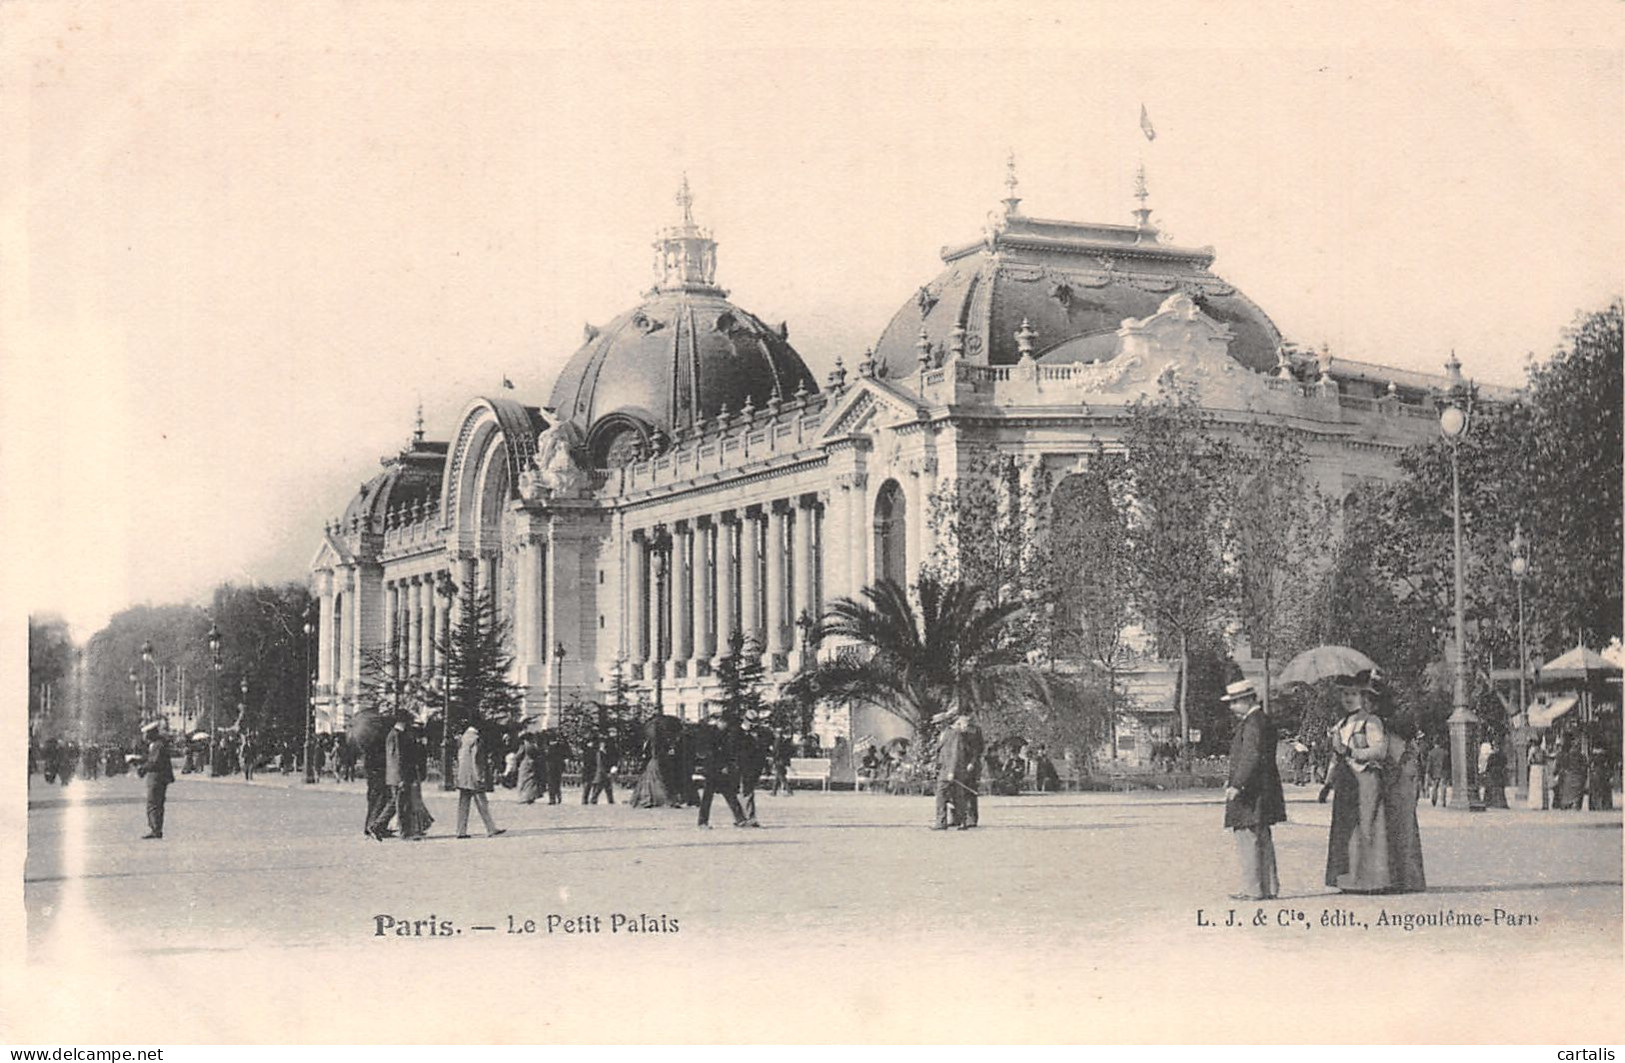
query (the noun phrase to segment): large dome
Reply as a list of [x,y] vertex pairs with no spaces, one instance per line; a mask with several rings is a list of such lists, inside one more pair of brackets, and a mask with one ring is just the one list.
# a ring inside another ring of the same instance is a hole
[[658,430],[668,436],[690,428],[698,419],[714,419],[721,410],[766,405],[776,388],[784,400],[801,390],[817,391],[816,381],[787,340],[786,327],[772,327],[727,300],[725,291],[714,284],[715,242],[693,223],[686,181],[677,199],[683,210],[683,223],[665,232],[656,244],[661,280],[641,304],[601,328],[588,326],[586,342],[571,358],[555,383],[549,405],[557,417],[574,421],[585,433],[592,462],[600,467],[624,463]]
[[1035,333],[1033,352],[1040,363],[1104,361],[1113,357],[1122,320],[1150,316],[1175,291],[1186,291],[1206,315],[1230,327],[1234,336],[1229,353],[1250,368],[1265,372],[1276,366],[1281,335],[1265,313],[1242,293],[1208,270],[1214,256],[1211,248],[1180,248],[1158,242],[1156,229],[1142,225],[1096,225],[1033,219],[1017,213],[1013,208],[997,221],[983,241],[942,251],[947,268],[898,310],[874,351],[878,371],[895,378],[918,371],[922,329],[934,360],[958,348],[971,363],[1014,364],[1020,357],[1016,335],[1025,321]]

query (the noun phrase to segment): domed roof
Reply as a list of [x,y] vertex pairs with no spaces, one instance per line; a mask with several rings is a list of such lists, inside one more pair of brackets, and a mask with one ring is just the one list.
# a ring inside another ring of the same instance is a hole
[[381,460],[386,469],[361,485],[346,507],[340,526],[347,528],[352,526],[371,531],[383,531],[387,514],[404,506],[408,509],[428,507],[438,502],[441,489],[441,479],[449,444],[442,441],[430,441],[423,439],[421,420],[409,446],[398,454]]
[[1231,355],[1250,368],[1266,372],[1276,366],[1281,335],[1265,313],[1242,293],[1210,271],[1212,248],[1181,248],[1161,243],[1142,210],[1140,225],[1104,225],[1033,219],[1020,214],[1008,200],[1009,208],[983,241],[942,251],[947,268],[897,311],[875,349],[876,370],[894,378],[918,371],[922,329],[934,359],[957,349],[972,363],[1013,364],[1020,358],[1016,336],[1025,321],[1035,333],[1032,352],[1039,362],[1103,361],[1115,355],[1118,329],[1125,318],[1150,316],[1174,291],[1186,291],[1206,315],[1232,328]]
[[772,327],[727,300],[725,291],[714,284],[716,243],[693,223],[686,179],[677,199],[683,210],[683,223],[666,231],[656,243],[661,280],[639,305],[600,328],[588,326],[586,342],[570,359],[553,387],[549,405],[559,418],[573,421],[585,431],[595,465],[615,464],[607,452],[631,433],[644,440],[656,428],[669,436],[701,419],[713,419],[725,407],[735,412],[748,403],[760,407],[768,401],[776,387],[785,400],[801,389],[817,391],[815,379],[788,342],[785,326]]

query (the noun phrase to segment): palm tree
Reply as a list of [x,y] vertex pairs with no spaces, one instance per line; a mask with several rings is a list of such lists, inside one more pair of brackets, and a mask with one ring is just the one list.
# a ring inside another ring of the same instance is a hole
[[819,637],[839,636],[871,651],[867,654],[841,654],[799,677],[787,692],[797,696],[810,695],[871,705],[893,713],[913,725],[922,746],[929,744],[944,712],[971,711],[1002,697],[1048,699],[1044,676],[1026,662],[1025,654],[1011,636],[1010,623],[1024,608],[1020,601],[989,605],[981,589],[960,581],[944,582],[923,573],[917,587],[918,610],[904,587],[888,579],[862,589],[861,600],[844,597],[831,603],[819,626]]

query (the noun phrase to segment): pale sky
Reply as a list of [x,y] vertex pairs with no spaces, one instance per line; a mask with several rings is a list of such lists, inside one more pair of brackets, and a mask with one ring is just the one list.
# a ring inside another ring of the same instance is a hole
[[[940,269],[940,247],[974,238],[1001,196],[1006,151],[1014,150],[1027,214],[1126,223],[1135,164],[1145,161],[1157,220],[1176,243],[1214,246],[1217,271],[1261,304],[1289,339],[1359,359],[1436,372],[1454,347],[1470,376],[1518,384],[1527,351],[1547,356],[1576,309],[1597,309],[1622,288],[1622,39],[1617,5],[1425,6],[1291,5],[1240,18],[1230,5],[946,4],[882,5],[22,3],[1,5],[0,370],[8,613],[61,612],[84,638],[129,603],[202,600],[217,581],[301,578],[326,521],[408,436],[420,400],[431,438],[446,438],[466,402],[512,377],[521,400],[540,405],[583,330],[631,306],[651,281],[651,238],[676,215],[671,195],[686,170],[698,220],[719,239],[719,279],[742,307],[779,321],[820,380],[839,353],[852,364],[905,300]],[[1158,133],[1148,144],[1137,127],[1143,101]]]

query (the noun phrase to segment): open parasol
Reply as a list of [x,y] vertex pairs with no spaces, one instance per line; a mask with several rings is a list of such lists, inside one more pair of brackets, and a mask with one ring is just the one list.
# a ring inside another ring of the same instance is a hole
[[1338,645],[1321,645],[1302,652],[1293,658],[1274,678],[1274,685],[1308,684],[1324,679],[1355,675],[1363,671],[1370,671],[1377,667],[1369,657],[1352,648]]
[[1541,665],[1538,671],[1539,678],[1543,681],[1560,679],[1565,680],[1588,680],[1593,677],[1620,675],[1620,668],[1595,651],[1581,645]]

